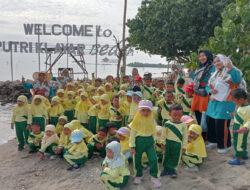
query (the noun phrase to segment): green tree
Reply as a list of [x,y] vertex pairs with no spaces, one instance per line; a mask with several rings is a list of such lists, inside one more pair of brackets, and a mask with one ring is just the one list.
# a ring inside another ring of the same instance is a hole
[[[222,14],[223,21],[221,27],[215,27],[214,33],[214,37],[211,37],[206,45],[201,46],[199,49],[208,49],[212,51],[214,55],[220,53],[227,55],[231,55],[233,63],[240,69],[241,69],[249,86],[250,84],[250,0],[236,0],[236,2],[229,5]],[[190,55],[192,58],[189,67],[191,64],[194,68],[198,61],[198,55],[194,53]]]
[[135,47],[135,48],[151,54],[156,54],[167,58],[167,60],[176,60],[181,63],[184,63],[190,60],[190,53],[196,52],[200,45],[208,42],[209,37],[213,35],[215,26],[220,26],[222,21],[221,14],[222,10],[233,0],[143,0],[141,5],[135,18],[128,20],[127,25],[129,29],[130,36],[127,38],[130,45]]

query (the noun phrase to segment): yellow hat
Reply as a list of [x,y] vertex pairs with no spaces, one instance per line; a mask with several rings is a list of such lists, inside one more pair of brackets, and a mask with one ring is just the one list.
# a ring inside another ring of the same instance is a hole
[[195,124],[193,124],[189,127],[189,131],[192,131],[198,135],[201,135],[202,133],[202,129],[199,125]]
[[60,98],[58,96],[54,96],[52,99],[52,101],[58,102],[59,103],[60,102]]
[[61,115],[63,116],[60,116],[58,120],[63,119],[67,122],[68,120],[67,116]]
[[19,97],[18,95],[17,101],[20,101],[24,103],[25,105],[27,102],[28,101],[26,96],[22,95],[20,95]]
[[101,100],[105,100],[105,101],[109,102],[110,100],[109,96],[107,94],[103,94],[100,98]]

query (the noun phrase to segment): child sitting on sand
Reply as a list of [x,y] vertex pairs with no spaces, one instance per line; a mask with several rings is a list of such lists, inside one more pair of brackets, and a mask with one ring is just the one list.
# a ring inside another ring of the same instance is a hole
[[74,130],[71,134],[71,138],[72,146],[63,156],[66,161],[71,167],[70,167],[66,170],[71,171],[81,168],[80,167],[80,165],[82,165],[87,161],[88,157],[88,149],[84,141],[83,140],[83,135],[81,131],[79,130]]
[[108,189],[113,190],[117,190],[121,187],[124,187],[128,182],[130,174],[130,172],[128,168],[126,163],[126,159],[122,156],[121,151],[121,147],[120,143],[116,141],[113,141],[107,145],[106,148],[107,157],[106,161],[103,165],[101,174],[101,178],[103,182],[107,187]]
[[41,148],[38,153],[37,155],[43,160],[45,159],[45,155],[50,155],[50,159],[52,160],[56,158],[55,155],[55,150],[59,142],[59,139],[56,133],[56,130],[54,125],[47,125],[45,128],[45,134],[43,138],[42,139]]
[[28,142],[30,149],[29,153],[34,153],[38,151],[41,147],[41,142],[44,135],[44,131],[43,133],[40,129],[41,129],[40,123],[32,123],[31,128],[31,133],[30,133],[28,138]]
[[202,135],[202,130],[200,126],[196,124],[192,124],[189,128],[188,140],[188,144],[186,152],[182,154],[182,159],[183,163],[188,167],[184,168],[184,169],[191,172],[195,171],[199,171],[199,170],[198,166],[202,164],[205,157],[207,157],[205,145]]
[[234,90],[231,94],[233,102],[238,106],[238,108],[235,114],[234,120],[233,133],[233,141],[235,153],[235,158],[231,161],[228,162],[228,164],[233,165],[244,165],[246,160],[248,159],[247,146],[247,140],[249,132],[250,126],[250,106],[248,102],[248,96],[245,90],[240,88]]
[[13,111],[11,123],[11,128],[14,129],[14,123],[15,125],[16,134],[18,141],[18,150],[20,151],[24,149],[24,145],[26,141],[27,142],[29,134],[29,132],[27,128],[26,130],[27,125],[31,124],[32,117],[31,114],[28,104],[28,101],[26,96],[21,95],[21,96],[18,97],[17,102],[17,103],[13,109]]
[[153,117],[153,115],[152,111],[153,107],[152,102],[151,102],[147,100],[143,100],[139,102],[138,108],[139,108],[133,120],[129,125],[131,129],[129,145],[131,149],[131,155],[134,156],[135,175],[134,184],[139,185],[137,184],[141,184],[142,176],[143,175],[142,168],[142,155],[145,151],[146,152],[149,162],[151,179],[153,183],[155,188],[158,188],[162,186],[158,177],[158,164],[157,157],[154,145],[155,144],[156,130],[156,123]]
[[100,127],[98,130],[97,134],[92,136],[89,140],[88,145],[87,143],[88,151],[88,158],[91,158],[93,156],[94,152],[98,152],[102,158],[104,158],[106,154],[105,145],[107,138],[107,129],[104,127]]

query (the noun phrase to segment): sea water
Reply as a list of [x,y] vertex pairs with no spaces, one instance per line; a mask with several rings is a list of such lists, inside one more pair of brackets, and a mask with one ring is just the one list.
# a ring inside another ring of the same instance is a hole
[[11,117],[13,104],[7,104],[3,106],[0,106],[0,144],[2,144],[6,143],[10,140],[14,138],[15,138],[15,130],[12,130],[11,127],[10,122],[11,124]]

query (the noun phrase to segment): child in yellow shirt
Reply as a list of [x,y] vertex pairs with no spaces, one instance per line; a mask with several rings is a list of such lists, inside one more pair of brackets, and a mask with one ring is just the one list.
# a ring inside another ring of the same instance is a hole
[[41,142],[44,135],[44,131],[43,133],[40,129],[40,123],[32,123],[31,128],[31,133],[29,134],[28,141],[29,146],[30,150],[29,153],[34,153],[38,151],[41,147]]
[[29,109],[27,97],[22,95],[17,98],[17,104],[14,106],[12,115],[11,124],[11,128],[14,129],[14,124],[15,126],[16,134],[18,141],[18,150],[20,151],[24,149],[24,145],[26,141],[27,142],[29,136],[29,132],[28,129],[26,129],[27,126],[31,124],[32,120],[31,110]]
[[61,134],[63,130],[64,126],[68,121],[67,116],[63,116],[65,115],[59,117],[58,122],[56,126],[56,132],[59,137],[60,137]]
[[75,107],[77,103],[75,99],[74,98],[74,94],[76,94],[72,91],[68,91],[67,96],[64,100],[64,101],[63,105],[65,110],[64,115],[67,116],[69,122],[73,120],[74,118]]
[[55,126],[56,126],[58,122],[58,118],[62,115],[63,115],[64,111],[63,107],[60,102],[60,98],[56,96],[54,96],[51,101],[51,108],[50,108],[48,113],[49,115],[49,123]]
[[63,156],[66,161],[70,166],[67,170],[70,171],[72,171],[80,168],[80,165],[83,165],[88,159],[88,149],[84,141],[83,140],[83,135],[81,131],[79,130],[75,130],[71,133],[71,137],[72,147],[68,150],[66,152]]

